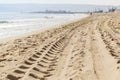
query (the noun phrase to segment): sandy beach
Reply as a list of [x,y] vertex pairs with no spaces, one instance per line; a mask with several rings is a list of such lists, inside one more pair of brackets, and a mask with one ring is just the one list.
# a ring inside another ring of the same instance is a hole
[[17,37],[10,39],[6,38],[8,39],[1,40],[0,45],[0,80],[120,80],[120,12],[116,12],[112,13],[104,13],[94,14],[85,18],[78,20],[65,24],[61,24],[61,26],[56,27],[48,29],[41,31],[36,31],[32,33],[23,36]]

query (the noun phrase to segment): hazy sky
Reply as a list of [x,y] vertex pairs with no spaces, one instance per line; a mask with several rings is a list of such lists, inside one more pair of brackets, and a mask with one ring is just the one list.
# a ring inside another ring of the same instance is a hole
[[57,4],[55,3],[60,4],[90,4],[103,5],[120,5],[120,0],[0,0],[0,3],[37,3],[44,4],[42,3],[47,4]]

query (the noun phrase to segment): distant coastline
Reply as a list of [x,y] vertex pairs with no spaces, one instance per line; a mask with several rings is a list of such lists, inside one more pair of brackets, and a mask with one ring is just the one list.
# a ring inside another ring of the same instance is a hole
[[46,11],[42,11],[30,12],[31,13],[38,13],[51,14],[85,14],[90,12],[83,12],[71,11],[60,10],[56,11],[58,10],[54,11],[56,10],[52,11],[54,10],[44,10]]

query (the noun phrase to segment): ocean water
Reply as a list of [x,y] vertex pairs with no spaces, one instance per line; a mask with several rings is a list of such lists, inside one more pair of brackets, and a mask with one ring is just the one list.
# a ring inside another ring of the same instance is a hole
[[89,16],[86,14],[42,14],[28,13],[12,12],[0,12],[0,39],[1,39],[14,36],[21,35],[25,33],[31,32],[36,30],[40,30],[45,28],[52,27],[58,25],[60,25],[64,23],[68,22],[72,20],[81,18]]
[[41,14],[33,13],[29,13],[25,12],[27,13],[23,12],[24,13],[20,12],[0,12],[0,21],[4,21],[13,20],[26,19],[40,18],[44,18],[46,16],[50,16],[54,14]]

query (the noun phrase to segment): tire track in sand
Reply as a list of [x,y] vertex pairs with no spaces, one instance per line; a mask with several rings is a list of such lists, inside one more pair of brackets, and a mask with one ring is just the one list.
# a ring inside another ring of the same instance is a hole
[[46,76],[47,77],[48,77],[52,75],[51,72],[52,71],[55,69],[51,68],[57,65],[57,63],[56,65],[58,57],[57,54],[61,52],[61,50],[62,52],[66,44],[66,43],[65,39],[66,40],[64,37],[60,39],[51,46],[50,42],[49,44],[44,46],[41,51],[37,52],[30,57],[21,64],[18,68],[19,69],[15,69],[12,73],[7,75],[7,79],[12,80],[27,80],[25,79],[29,80],[40,79],[44,80]]
[[25,60],[23,62],[19,67],[16,68],[18,69],[13,70],[13,72],[7,75],[6,78],[6,79],[11,80],[35,80],[39,79],[40,80],[44,80],[48,77],[52,76],[54,71],[55,71],[56,68],[55,68],[57,65],[58,60],[60,56],[59,56],[61,52],[62,52],[69,41],[68,37],[69,38],[70,38],[72,34],[71,35],[71,31],[75,30],[73,29],[71,30],[69,30],[68,33],[57,41],[50,43],[46,44],[40,51],[38,51],[32,55],[32,56]]

